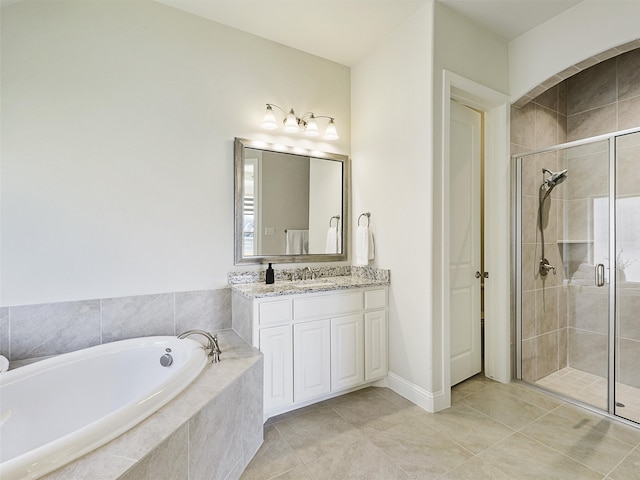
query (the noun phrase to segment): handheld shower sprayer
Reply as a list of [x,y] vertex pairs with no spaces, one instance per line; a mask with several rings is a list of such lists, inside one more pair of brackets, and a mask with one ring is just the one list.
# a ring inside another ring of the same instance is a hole
[[[543,206],[544,202],[549,196],[555,187],[567,179],[567,169],[557,172],[553,172],[546,168],[542,168],[543,181],[540,186],[539,197],[539,221],[541,236],[541,259],[539,263],[539,272],[542,277],[546,276],[551,269],[555,276],[556,270],[555,266],[551,265],[545,257],[545,244],[544,237],[543,214]],[[547,173],[547,178],[543,178]]]
[[542,169],[543,174],[548,174],[549,176],[548,178],[544,179],[543,184],[550,191],[558,185],[566,180],[567,176],[567,168],[559,172],[553,172],[545,168]]

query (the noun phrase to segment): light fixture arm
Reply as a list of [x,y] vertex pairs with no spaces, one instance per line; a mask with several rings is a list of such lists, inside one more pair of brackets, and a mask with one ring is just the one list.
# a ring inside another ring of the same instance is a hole
[[285,116],[286,116],[288,112],[287,112],[281,107],[275,104],[270,103],[266,103],[267,108],[271,107],[275,107],[282,111]]
[[305,113],[304,115],[300,117],[303,122],[305,117],[305,116],[310,115],[311,118],[317,118],[315,119],[322,118],[326,118],[331,120],[335,120],[335,117],[328,116],[324,115],[317,115],[312,112],[307,112],[309,113]]

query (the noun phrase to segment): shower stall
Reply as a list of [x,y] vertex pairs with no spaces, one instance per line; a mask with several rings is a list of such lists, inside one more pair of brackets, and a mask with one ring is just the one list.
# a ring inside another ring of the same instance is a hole
[[548,390],[574,401],[640,424],[640,127],[512,156],[516,174],[515,219],[515,252],[517,376],[524,381]]

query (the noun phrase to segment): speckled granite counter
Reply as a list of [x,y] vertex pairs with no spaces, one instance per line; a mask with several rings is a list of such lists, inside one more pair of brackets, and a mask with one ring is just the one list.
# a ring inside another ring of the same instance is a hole
[[284,295],[313,293],[363,288],[374,286],[386,286],[390,284],[390,270],[377,269],[366,267],[350,267],[322,267],[312,271],[317,278],[310,280],[302,280],[294,281],[290,279],[300,277],[301,269],[283,270],[276,270],[276,283],[268,285],[264,283],[264,272],[236,272],[229,274],[229,284],[232,289],[248,298],[255,298],[272,297]]

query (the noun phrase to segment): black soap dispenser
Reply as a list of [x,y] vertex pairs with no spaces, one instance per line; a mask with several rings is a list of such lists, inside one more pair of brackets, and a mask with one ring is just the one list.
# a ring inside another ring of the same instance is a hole
[[268,284],[273,284],[274,282],[274,271],[270,262],[266,271],[265,280],[267,285]]

